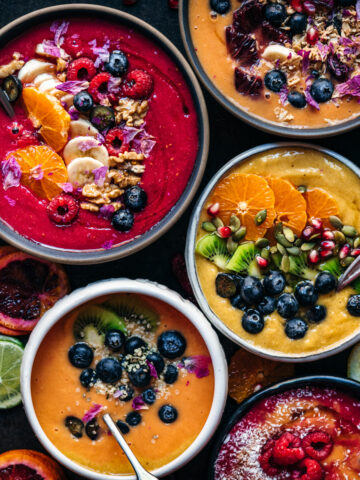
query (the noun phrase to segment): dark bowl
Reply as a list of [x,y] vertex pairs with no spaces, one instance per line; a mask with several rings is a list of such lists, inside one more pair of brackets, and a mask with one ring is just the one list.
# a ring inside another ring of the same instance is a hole
[[199,139],[199,149],[193,170],[186,187],[178,201],[166,215],[154,226],[142,235],[109,250],[98,249],[94,250],[67,250],[39,244],[20,235],[0,219],[0,237],[7,242],[28,253],[48,260],[68,264],[91,264],[107,262],[128,256],[148,246],[159,238],[176,223],[188,207],[198,188],[204,172],[207,160],[209,144],[209,126],[206,106],[200,86],[192,70],[186,60],[176,47],[162,34],[150,25],[134,16],[118,10],[98,5],[80,4],[66,4],[37,10],[19,18],[0,29],[0,49],[12,39],[37,24],[56,18],[70,16],[86,16],[103,18],[130,26],[149,38],[167,53],[182,73],[191,92],[198,117]]
[[[250,114],[230,101],[214,84],[207,74],[199,60],[194,46],[192,40],[189,23],[189,7],[191,0],[180,0],[179,7],[179,19],[182,38],[189,59],[193,67],[203,84],[212,96],[224,107],[231,113],[240,119],[254,127],[266,132],[289,138],[302,139],[306,139],[323,138],[340,134],[350,131],[360,125],[360,117],[346,122],[342,122],[337,125],[328,126],[321,128],[299,128],[287,127],[263,120],[256,116]],[[202,0],[206,3],[210,0]]]
[[288,390],[299,388],[307,386],[312,386],[326,388],[335,388],[351,395],[356,398],[360,398],[360,383],[346,378],[323,375],[325,376],[310,376],[286,380],[275,384],[260,391],[251,396],[241,403],[231,417],[223,426],[218,434],[211,453],[208,476],[208,480],[214,480],[215,477],[214,466],[220,450],[227,436],[236,423],[248,412],[253,408],[256,403],[270,396],[281,393]]

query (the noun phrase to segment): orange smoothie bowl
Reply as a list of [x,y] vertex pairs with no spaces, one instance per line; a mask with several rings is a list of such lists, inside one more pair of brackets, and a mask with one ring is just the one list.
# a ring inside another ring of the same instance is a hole
[[101,417],[106,413],[110,414],[142,465],[157,476],[165,476],[186,464],[204,447],[215,431],[221,419],[227,396],[227,364],[222,348],[216,334],[200,311],[195,306],[164,286],[144,280],[115,279],[95,283],[72,293],[47,313],[34,331],[25,349],[21,375],[22,396],[26,413],[36,435],[51,455],[67,468],[84,477],[99,480],[106,478],[122,480],[135,479],[131,466]]
[[209,480],[267,480],[294,479],[309,480],[356,479],[359,475],[360,428],[359,421],[360,401],[360,384],[351,380],[329,376],[312,376],[285,381],[274,385],[250,397],[242,403],[222,430],[214,447],[208,476]]
[[180,0],[179,14],[182,37],[190,61],[204,85],[220,104],[240,119],[263,131],[293,138],[319,138],[347,132],[359,125],[360,106],[357,101],[358,89],[356,85],[360,78],[358,67],[352,61],[358,57],[359,28],[354,1],[344,3],[314,0],[282,0],[274,2],[270,0]]
[[352,162],[330,150],[308,144],[290,143],[277,143],[259,146],[238,155],[219,170],[206,187],[196,205],[189,225],[185,256],[190,281],[200,308],[217,329],[233,341],[248,350],[266,358],[290,362],[306,362],[327,357],[341,351],[355,343],[360,337],[360,311],[352,307],[360,300],[358,279],[339,291],[337,281],[359,254],[360,206],[360,170]]
[[179,219],[191,201],[201,180],[207,160],[209,133],[206,105],[196,77],[183,56],[168,39],[150,25],[127,13],[102,6],[75,4],[51,7],[29,13],[0,29],[0,80],[2,93],[11,100],[13,115],[9,116],[0,108],[0,236],[7,242],[29,253],[60,263],[83,264],[107,262],[135,253],[158,239]]

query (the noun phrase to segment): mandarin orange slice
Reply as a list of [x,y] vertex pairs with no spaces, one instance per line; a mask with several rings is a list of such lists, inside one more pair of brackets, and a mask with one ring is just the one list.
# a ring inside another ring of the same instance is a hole
[[66,167],[61,157],[46,145],[39,146],[29,146],[9,153],[6,158],[13,157],[18,163],[22,172],[21,183],[26,186],[39,196],[50,200],[61,192],[62,188],[59,184],[67,182],[68,176]]
[[306,206],[306,202],[302,194],[287,180],[281,178],[269,177],[266,180],[273,191],[275,196],[275,207],[277,220],[290,228],[299,236],[306,224],[307,219]]
[[322,219],[326,226],[331,226],[328,220],[330,216],[339,216],[339,211],[338,206],[336,200],[328,193],[324,190],[320,188],[315,188],[310,190],[305,193],[305,198],[307,205],[307,212],[309,219],[313,218],[317,218]]
[[[218,202],[220,205],[220,217],[227,225],[232,214],[236,215],[240,218],[242,226],[246,226],[246,240],[256,240],[264,235],[268,229],[272,226],[276,215],[274,206],[275,202],[274,194],[267,182],[263,177],[253,174],[246,174],[232,173],[221,180],[215,188],[211,200],[214,203]],[[254,219],[257,213],[263,210],[267,211],[266,219],[262,224],[256,225]]]
[[57,152],[61,150],[67,142],[70,123],[70,116],[62,106],[58,99],[51,95],[38,91],[36,88],[28,87],[23,90],[23,99],[30,118],[35,126],[39,126],[40,128],[39,132],[46,143]]

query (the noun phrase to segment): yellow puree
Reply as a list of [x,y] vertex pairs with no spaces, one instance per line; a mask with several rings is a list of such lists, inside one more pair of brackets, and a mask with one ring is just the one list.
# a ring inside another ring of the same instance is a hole
[[[355,99],[351,100],[346,99],[339,107],[331,101],[320,105],[320,112],[311,107],[296,109],[290,105],[282,106],[278,95],[265,88],[267,98],[263,95],[257,98],[243,95],[236,90],[234,79],[234,68],[240,65],[228,55],[224,29],[232,23],[232,12],[240,7],[239,0],[231,0],[232,7],[227,15],[218,15],[212,18],[208,0],[189,0],[189,23],[193,44],[203,68],[209,78],[222,94],[237,106],[262,119],[270,122],[281,123],[275,113],[275,108],[285,108],[294,118],[291,122],[282,124],[292,127],[315,128],[324,127],[357,117],[360,113],[360,106]],[[273,68],[273,64],[263,60],[261,66],[262,78],[269,69]],[[305,85],[305,77],[302,84]]]
[[[106,408],[97,416],[100,426],[108,431],[100,416],[106,412],[111,414],[115,421],[120,419],[124,421],[126,414],[132,410],[131,401],[126,403],[113,399],[106,400],[105,396],[96,393],[94,387],[88,392],[79,382],[80,369],[73,367],[68,360],[67,351],[74,342],[72,331],[75,312],[56,324],[47,335],[39,349],[34,365],[32,379],[32,396],[37,417],[47,437],[62,453],[72,460],[89,469],[106,474],[119,474],[134,473],[121,449],[112,437],[104,433],[95,441],[91,441],[84,432],[82,439],[75,439],[64,425],[65,416],[71,415],[80,418],[97,402]],[[196,378],[195,374],[179,375],[178,381],[168,386],[166,397],[162,396],[147,410],[140,410],[143,419],[142,423],[130,429],[130,433],[126,435],[126,439],[137,457],[146,469],[152,470],[161,467],[179,456],[196,438],[204,425],[209,413],[213,398],[214,380],[212,367],[210,367],[210,375],[201,379]],[[160,326],[156,333],[158,336],[164,329],[179,329],[187,340],[186,356],[195,355],[210,355],[200,334],[186,318],[173,308],[150,297],[146,297],[146,302],[152,305],[160,315]],[[178,411],[178,418],[173,424],[165,424],[158,418],[158,409],[164,404],[172,404]]]
[[[272,352],[286,353],[295,356],[314,353],[328,349],[352,335],[356,331],[360,331],[360,318],[351,316],[347,311],[346,306],[349,295],[355,292],[349,287],[340,292],[319,296],[319,303],[327,307],[327,318],[318,325],[309,325],[309,330],[303,339],[291,340],[284,334],[284,320],[275,312],[269,316],[265,317],[265,328],[259,334],[253,335],[246,332],[241,325],[242,312],[232,307],[228,299],[222,298],[216,294],[215,285],[215,279],[219,270],[215,265],[204,258],[196,254],[196,263],[199,281],[204,294],[212,310],[222,321],[229,328],[240,337],[250,344]],[[323,188],[336,199],[343,222],[360,229],[360,180],[352,171],[337,161],[319,152],[308,149],[297,148],[293,150],[282,148],[253,156],[249,160],[234,168],[231,172],[248,173],[253,173],[265,176],[274,176],[287,179],[296,185],[307,185],[309,189],[317,187]],[[206,208],[211,202],[207,201],[201,215],[199,225],[207,219]],[[205,232],[199,227],[197,238],[202,237]]]

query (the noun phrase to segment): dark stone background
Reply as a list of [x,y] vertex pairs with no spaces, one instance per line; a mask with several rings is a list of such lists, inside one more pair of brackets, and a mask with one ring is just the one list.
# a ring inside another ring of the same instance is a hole
[[[72,287],[77,288],[101,279],[118,277],[145,278],[159,282],[183,294],[179,284],[172,274],[171,267],[171,260],[175,254],[184,250],[187,227],[192,207],[190,207],[182,218],[165,236],[143,251],[125,259],[106,264],[80,267],[75,265],[67,267]],[[204,91],[209,113],[211,133],[210,153],[207,168],[200,191],[220,167],[234,156],[247,149],[264,143],[276,141],[277,137],[256,130],[233,117],[219,105]],[[124,6],[121,0],[105,0],[85,3],[94,3],[125,10],[147,21],[163,33],[184,53],[178,22],[177,12],[168,8],[167,0],[139,0],[135,6]],[[21,406],[8,411],[0,411],[0,453],[10,449],[31,448],[43,450],[28,424],[23,408]],[[20,16],[34,10],[48,6],[61,4],[67,2],[54,2],[46,0],[0,0],[0,27]],[[296,375],[316,374],[346,375],[346,362],[348,351],[324,361],[296,366]],[[174,480],[201,480],[206,478],[211,444],[186,467],[170,477]],[[333,149],[359,164],[356,136],[356,131],[341,136],[317,141],[317,143]],[[236,347],[223,337],[220,337],[229,358]],[[224,417],[225,419],[234,408],[233,402],[229,400]],[[68,471],[68,478],[73,480],[81,478]],[[81,3],[71,0],[66,3]]]

